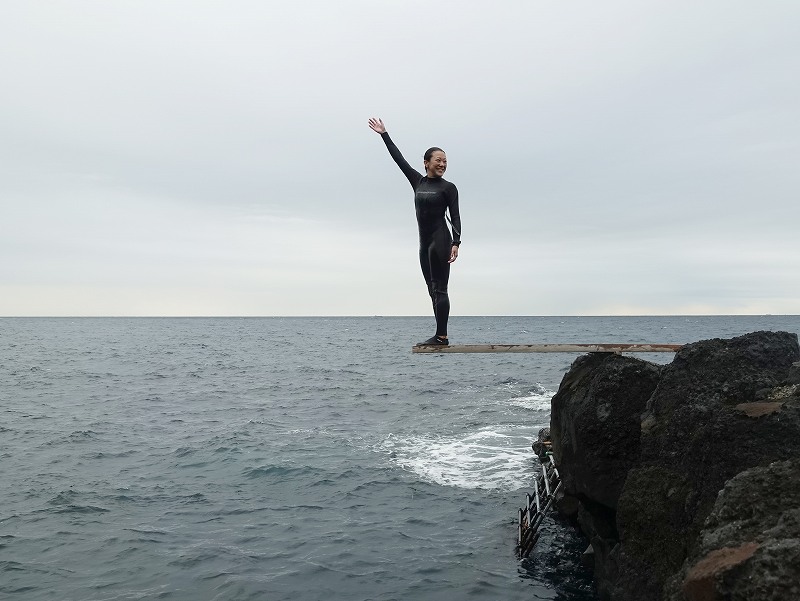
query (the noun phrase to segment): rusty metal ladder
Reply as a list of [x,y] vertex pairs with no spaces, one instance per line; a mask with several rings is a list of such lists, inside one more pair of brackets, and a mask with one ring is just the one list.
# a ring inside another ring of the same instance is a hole
[[552,452],[548,451],[544,459],[540,459],[542,467],[541,471],[534,480],[534,495],[526,494],[526,506],[519,509],[517,553],[520,558],[526,558],[532,551],[540,535],[539,529],[547,513],[553,504],[562,484],[560,476],[555,464]]

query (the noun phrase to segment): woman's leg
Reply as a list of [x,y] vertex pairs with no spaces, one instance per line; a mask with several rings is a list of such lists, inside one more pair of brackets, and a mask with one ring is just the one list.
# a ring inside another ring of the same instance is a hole
[[450,310],[450,304],[448,292],[448,286],[450,270],[449,255],[449,247],[450,240],[448,235],[444,240],[442,236],[437,236],[429,247],[428,252],[428,261],[430,272],[429,290],[432,300],[436,325],[436,335],[447,339],[448,333],[448,322]]

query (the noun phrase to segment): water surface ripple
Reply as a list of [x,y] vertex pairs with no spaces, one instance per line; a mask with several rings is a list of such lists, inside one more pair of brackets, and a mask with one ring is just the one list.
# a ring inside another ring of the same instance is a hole
[[[4,598],[24,600],[213,599],[328,600],[547,599],[586,600],[595,598],[577,559],[586,544],[557,521],[549,520],[535,557],[519,563],[514,556],[516,510],[530,488],[535,466],[529,443],[549,420],[549,401],[574,355],[411,355],[410,344],[426,336],[432,320],[423,318],[5,318],[0,319],[0,592]],[[649,318],[455,317],[451,327],[459,342],[680,342],[763,329],[800,330],[798,317]]]

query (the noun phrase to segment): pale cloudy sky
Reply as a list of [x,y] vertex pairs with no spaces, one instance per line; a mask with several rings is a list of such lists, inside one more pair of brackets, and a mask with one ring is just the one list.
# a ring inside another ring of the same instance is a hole
[[418,264],[412,191],[366,119],[380,115],[406,158],[421,169],[422,151],[435,144],[448,152],[448,176],[460,189],[464,244],[450,280],[453,315],[531,315],[800,313],[800,34],[800,3],[786,1],[688,0],[326,1],[2,0],[0,16],[0,315],[428,315],[430,306]]

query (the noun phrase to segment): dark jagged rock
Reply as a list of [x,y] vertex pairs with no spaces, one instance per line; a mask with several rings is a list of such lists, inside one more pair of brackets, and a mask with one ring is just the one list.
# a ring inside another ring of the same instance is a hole
[[[704,548],[701,538],[704,523],[725,483],[746,469],[800,457],[800,389],[798,377],[800,353],[796,335],[782,332],[757,332],[729,340],[713,339],[684,346],[671,364],[662,367],[626,357],[591,355],[579,358],[565,376],[552,404],[551,431],[554,452],[567,493],[580,501],[577,520],[590,539],[595,563],[595,578],[601,598],[619,601],[646,599],[704,599],[711,583],[746,572],[754,562],[768,562],[777,557],[788,558],[797,550],[796,540],[741,540]],[[737,596],[707,598],[743,599]]]
[[685,563],[682,570],[668,582],[668,597],[670,601],[696,601],[732,599],[757,599],[761,601],[780,601],[800,598],[800,458],[746,470],[728,481],[719,496],[701,534],[697,549]]
[[624,356],[594,353],[578,358],[564,378],[552,402],[550,434],[563,482],[564,498],[557,503],[560,512],[571,519],[578,500],[577,520],[590,541],[593,551],[595,578],[601,588],[608,579],[608,557],[617,541],[616,507],[627,473],[639,455],[640,415],[659,380],[660,366]]
[[537,440],[532,443],[532,449],[540,460],[542,460],[546,457],[548,452],[551,451],[552,446],[552,442],[550,434],[550,428],[546,427],[539,430]]
[[628,357],[604,353],[593,353],[578,358],[564,377],[551,405],[551,428],[550,433],[557,456],[565,492],[611,509],[615,509],[628,470],[639,455],[640,415],[658,383],[661,368],[651,363]]

